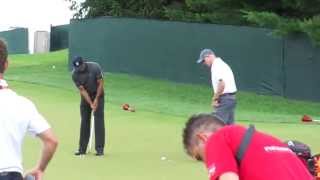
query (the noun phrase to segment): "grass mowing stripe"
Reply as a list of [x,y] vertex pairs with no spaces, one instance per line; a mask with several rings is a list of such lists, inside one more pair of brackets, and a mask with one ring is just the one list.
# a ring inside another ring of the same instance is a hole
[[[51,124],[60,140],[59,149],[48,169],[45,179],[49,180],[60,179],[88,179],[99,180],[110,179],[123,180],[127,179],[148,180],[163,180],[180,179],[189,180],[196,179],[203,180],[207,179],[206,171],[203,165],[189,159],[183,152],[181,141],[181,132],[187,117],[194,112],[211,112],[210,104],[211,88],[206,86],[183,84],[145,78],[131,75],[106,73],[105,85],[107,98],[105,111],[106,115],[107,141],[106,157],[98,158],[92,155],[82,158],[73,157],[73,152],[77,149],[80,122],[79,109],[79,95],[71,80],[70,73],[67,69],[67,51],[60,51],[55,53],[36,55],[23,55],[11,56],[10,67],[6,78],[11,80],[9,85],[19,93],[33,100],[39,109]],[[309,144],[316,153],[320,148],[320,144],[318,140],[318,134],[320,126],[303,124],[299,123],[300,113],[306,113],[317,117],[320,105],[317,103],[289,100],[283,98],[258,95],[252,93],[240,92],[238,98],[237,119],[241,119],[240,123],[245,124],[254,123],[258,129],[270,133],[283,139],[296,139]],[[38,148],[40,144],[28,137],[24,147],[24,164],[26,168],[31,168],[38,156]],[[127,102],[136,106],[137,113],[129,113],[120,109],[123,102]],[[163,155],[168,160],[160,160]],[[277,122],[293,122],[288,124]]]

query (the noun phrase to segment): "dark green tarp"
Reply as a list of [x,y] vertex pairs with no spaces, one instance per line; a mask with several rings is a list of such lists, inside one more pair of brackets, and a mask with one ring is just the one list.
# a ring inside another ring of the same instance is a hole
[[62,25],[58,26],[52,26],[50,32],[50,51],[54,51],[68,48],[69,32],[69,25]]
[[77,21],[72,21],[69,28],[69,40],[70,60],[77,55],[96,62],[100,63],[105,71],[142,75],[147,77],[164,79],[177,82],[206,84],[211,85],[209,69],[195,63],[201,49],[210,48],[230,65],[235,75],[237,85],[239,90],[250,91],[265,94],[278,95],[290,98],[316,101],[320,101],[320,95],[316,92],[320,92],[320,49],[316,47],[305,37],[297,36],[285,38],[277,37],[271,34],[271,30],[258,28],[221,25],[178,22],[125,18],[102,17],[100,18]]
[[12,30],[0,32],[0,39],[1,39],[5,40],[8,46],[8,50],[10,54],[24,54],[29,53],[28,44],[28,29],[24,28],[18,28]]
[[285,43],[284,57],[285,61],[285,75],[286,79],[285,86],[285,96],[289,98],[301,99],[305,100],[320,101],[320,48],[314,46],[306,37],[300,36],[286,38]]
[[159,78],[178,82],[191,83],[200,83],[211,84],[209,70],[195,63],[201,49],[206,48],[212,48],[215,52],[217,56],[221,56],[231,67],[235,73],[237,84],[240,90],[245,90],[268,94],[283,95],[283,76],[282,72],[283,64],[282,57],[283,43],[282,39],[273,37],[268,30],[264,29],[206,24],[161,21],[125,18],[115,18],[105,17],[101,18],[71,22],[69,34],[69,44],[70,58],[76,55],[82,56],[90,60],[96,61],[101,64],[105,71],[118,72],[141,75],[154,78]]

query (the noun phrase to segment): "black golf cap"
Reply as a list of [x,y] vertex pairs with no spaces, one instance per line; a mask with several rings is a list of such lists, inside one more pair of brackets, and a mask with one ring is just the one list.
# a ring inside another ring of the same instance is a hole
[[73,63],[73,67],[76,69],[80,67],[84,62],[82,57],[78,56],[76,56],[73,58],[73,62],[71,63]]

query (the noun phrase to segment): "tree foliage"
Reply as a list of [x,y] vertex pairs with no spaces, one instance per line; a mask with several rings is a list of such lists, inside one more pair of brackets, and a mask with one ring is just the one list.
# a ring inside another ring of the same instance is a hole
[[75,18],[89,18],[101,16],[114,16],[137,17],[182,21],[239,25],[253,25],[262,27],[273,28],[276,34],[285,35],[292,33],[305,33],[316,42],[320,43],[320,0],[86,0],[82,3],[78,3],[74,0],[66,0],[72,2],[71,9],[76,9]]

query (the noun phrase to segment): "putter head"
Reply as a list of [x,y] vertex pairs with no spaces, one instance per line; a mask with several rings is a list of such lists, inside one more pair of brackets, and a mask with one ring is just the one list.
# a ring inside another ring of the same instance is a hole
[[311,117],[307,115],[303,115],[302,120],[301,118],[302,122],[312,122],[312,118]]
[[31,175],[32,174],[27,174],[24,179],[25,180],[35,180],[35,176]]
[[129,110],[131,112],[135,112],[135,108],[134,107],[130,107]]

